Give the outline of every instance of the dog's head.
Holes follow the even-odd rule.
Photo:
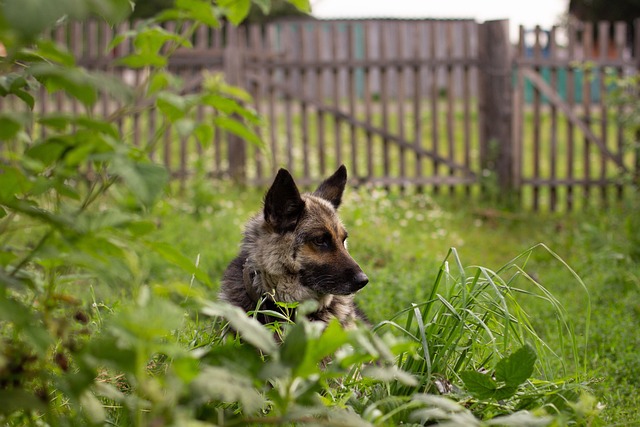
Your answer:
[[[318,296],[331,294],[338,295],[351,295],[368,284],[368,278],[357,263],[348,252],[346,243],[347,231],[337,215],[337,209],[341,204],[342,196],[347,180],[347,172],[345,166],[341,166],[334,174],[321,183],[315,192],[301,195],[290,173],[281,168],[265,197],[264,210],[264,220],[269,232],[285,237],[293,244],[291,250],[296,271],[292,272],[299,277],[300,285],[312,290]]]

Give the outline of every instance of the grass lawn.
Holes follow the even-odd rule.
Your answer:
[[[562,262],[543,246],[536,247],[518,265],[555,295],[566,311],[578,338],[579,353],[586,357],[585,367],[593,381],[592,388],[604,406],[604,418],[608,424],[627,425],[640,422],[640,395],[636,392],[640,386],[640,360],[637,355],[640,337],[637,327],[640,321],[640,219],[637,215],[637,203],[630,202],[605,212],[596,211],[561,216],[548,214],[512,213],[492,207],[471,204],[461,199],[451,200],[416,194],[389,194],[381,190],[369,188],[354,189],[349,188],[340,211],[350,234],[349,249],[371,279],[370,283],[357,297],[358,302],[374,323],[389,318],[398,311],[426,299],[448,249],[455,246],[465,268],[478,264],[495,271],[540,242],[561,257],[584,280],[588,293]],[[183,196],[165,198],[153,212],[159,227],[159,236],[194,260],[198,257],[201,265],[217,285],[227,264],[237,253],[243,224],[261,205],[262,190],[233,187],[225,184],[204,182],[187,188]],[[551,347],[561,349],[566,343],[559,342],[557,331],[559,319],[538,297],[520,303],[534,320],[534,325]],[[149,259],[146,266],[151,281],[184,282],[183,273],[169,269],[164,261]],[[209,289],[212,298],[218,289]]]

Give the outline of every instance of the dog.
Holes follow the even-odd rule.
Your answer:
[[[247,222],[239,255],[227,267],[221,282],[220,299],[240,307],[247,312],[257,311],[257,318],[263,325],[278,320],[261,312],[269,310],[279,310],[280,305],[275,302],[298,303],[310,300],[317,302],[317,309],[306,316],[311,320],[327,323],[335,317],[345,329],[354,327],[358,321],[367,322],[366,317],[354,302],[354,295],[368,283],[369,279],[347,250],[347,232],[337,213],[347,181],[347,168],[342,164],[334,174],[322,182],[313,193],[300,193],[290,173],[285,169],[280,169],[265,196],[263,211]]]

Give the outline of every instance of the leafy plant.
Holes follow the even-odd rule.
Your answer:
[[[534,370],[534,365],[537,357],[535,351],[531,346],[525,345],[509,356],[501,359],[497,363],[493,372],[465,371],[461,372],[460,376],[466,389],[476,398],[482,400],[492,399],[499,400],[510,399],[515,395],[519,386],[529,379]]]
[[[203,76],[202,89],[195,94],[186,93],[181,81],[167,71],[168,56],[179,47],[190,47],[189,37],[201,25],[217,26],[226,13],[240,20],[245,1],[227,1],[224,6],[203,0],[178,0],[173,8],[113,39],[107,49],[130,40],[133,52],[117,61],[124,66],[148,69],[148,78],[135,89],[111,76],[81,68],[67,48],[49,37],[56,27],[71,21],[101,19],[112,25],[129,17],[132,4],[126,0],[96,0],[87,2],[9,1],[0,2],[0,42],[7,55],[0,57],[0,152],[0,392],[3,402],[0,419],[11,424],[33,423],[42,418],[49,425],[106,421],[108,415],[92,391],[121,403],[128,420],[141,425],[147,408],[154,407],[148,417],[176,418],[166,412],[172,399],[180,394],[164,394],[165,384],[147,371],[162,358],[172,358],[173,378],[189,379],[195,359],[183,348],[164,339],[181,322],[184,311],[171,300],[171,292],[151,298],[142,254],[149,250],[192,273],[201,283],[210,284],[209,277],[178,252],[149,238],[155,226],[145,215],[164,192],[169,178],[167,170],[149,160],[149,154],[166,128],[173,125],[180,135],[193,137],[206,146],[218,128],[258,143],[254,128],[259,121],[244,90],[227,85],[220,76]],[[118,121],[134,111],[139,112],[156,108],[163,114],[159,129],[143,148],[135,146]],[[53,95],[71,100],[79,107],[77,111],[47,111],[39,106],[43,97]],[[93,111],[99,101],[117,108],[104,118]],[[136,392],[127,394],[100,377],[122,378],[122,387]],[[102,291],[113,288],[114,306],[104,305]],[[198,106],[206,106],[211,115],[198,122],[195,114]],[[175,33],[160,26],[167,18],[178,21]],[[119,306],[118,297],[128,299],[137,294],[137,303]]]
[[[584,367],[579,354],[580,347],[565,309],[551,293],[526,273],[526,262],[535,249],[542,249],[557,257],[553,252],[543,246],[536,246],[523,254],[496,273],[479,266],[472,276],[468,277],[454,249],[449,252],[452,264],[457,266],[457,275],[451,274],[448,258],[443,264],[427,300],[401,312],[393,318],[378,324],[377,330],[391,328],[418,346],[415,354],[401,354],[396,362],[399,369],[414,374],[419,380],[415,386],[396,384],[390,390],[391,395],[410,395],[421,392],[450,394],[464,396],[464,388],[476,399],[477,416],[482,417],[509,414],[521,409],[528,409],[577,396],[584,386],[579,384]],[[537,332],[523,306],[525,299],[540,299],[551,307],[559,321],[555,331],[568,346],[557,351],[551,350]],[[496,367],[490,374],[481,373],[488,370],[493,359]],[[533,382],[529,379],[535,371],[537,379]],[[518,348],[510,357],[505,354]]]

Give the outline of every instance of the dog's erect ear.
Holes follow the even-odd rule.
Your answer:
[[[320,184],[316,191],[313,194],[326,200],[332,203],[336,209],[340,206],[343,192],[347,181],[347,168],[342,164],[335,173]]]
[[[271,187],[268,191],[265,197],[264,208],[264,219],[269,224],[279,233],[283,233],[294,230],[301,215],[304,209],[305,204],[301,197],[298,189],[292,177],[288,171],[284,169],[280,169]]]

